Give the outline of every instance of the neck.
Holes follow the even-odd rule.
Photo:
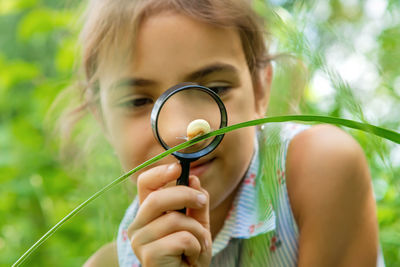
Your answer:
[[[217,234],[219,233],[223,226],[229,211],[231,209],[233,201],[235,197],[239,187],[238,185],[237,188],[217,207],[211,211],[210,212],[210,226],[212,238],[214,240]]]
[[[210,227],[212,238],[213,241],[217,235],[220,231],[224,225],[224,223],[229,212],[232,206],[233,201],[240,187],[241,183],[241,180],[236,187],[226,199],[214,209],[210,211]],[[247,168],[242,177],[243,180],[246,174],[251,163],[252,156],[255,152],[253,148],[252,151],[250,158],[248,160]]]

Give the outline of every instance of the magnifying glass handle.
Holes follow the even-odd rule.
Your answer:
[[[189,182],[188,180],[190,167],[190,161],[184,160],[180,160],[181,167],[182,171],[180,176],[177,181],[176,185],[184,185],[188,186]]]
[[[177,181],[176,185],[183,185],[188,186],[189,182],[189,179],[190,161],[182,159],[180,161],[182,171],[180,176]],[[178,211],[181,212],[184,214],[186,214],[186,208],[184,208]]]

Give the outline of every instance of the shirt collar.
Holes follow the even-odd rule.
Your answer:
[[[236,196],[233,202],[231,210],[229,211],[223,227],[217,235],[213,242],[212,252],[213,256],[215,255],[226,247],[231,239],[234,238],[248,239],[263,233],[275,230],[275,214],[271,205],[269,205],[267,210],[263,219],[261,219],[258,210],[257,183],[259,183],[260,176],[258,143],[256,139],[255,144],[255,151],[249,167],[241,183]]]

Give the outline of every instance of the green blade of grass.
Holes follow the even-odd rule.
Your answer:
[[[24,253],[12,266],[19,266],[54,233],[65,223],[90,203],[126,179],[131,175],[138,171],[179,150],[183,149],[203,140],[211,137],[229,132],[238,129],[246,127],[259,125],[267,123],[295,121],[302,122],[309,122],[326,123],[343,126],[367,132],[396,143],[400,145],[400,134],[397,132],[373,125],[335,117],[310,115],[290,115],[286,116],[282,116],[268,117],[264,118],[240,123],[222,128],[178,145],[150,159],[119,177],[98,191],[89,198],[74,209],[47,232]]]

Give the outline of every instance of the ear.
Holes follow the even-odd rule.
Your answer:
[[[256,75],[253,80],[254,90],[256,118],[263,118],[267,110],[268,105],[269,101],[271,86],[273,75],[273,71],[271,63],[268,63],[264,68],[260,69]]]

